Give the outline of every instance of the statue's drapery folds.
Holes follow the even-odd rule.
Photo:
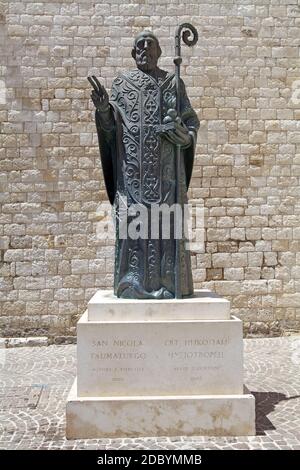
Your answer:
[[[174,75],[159,69],[156,78],[138,69],[120,74],[113,82],[110,101],[111,117],[103,123],[100,112],[96,110],[96,120],[103,172],[108,196],[115,209],[116,219],[116,242],[114,291],[117,296],[128,298],[165,298],[174,297],[175,289],[175,251],[174,220],[171,216],[171,229],[169,238],[160,237],[152,237],[150,227],[153,207],[164,205],[171,207],[174,203],[185,204],[193,166],[196,138],[199,121],[189,102],[183,81],[181,81],[180,99],[181,119],[188,130],[191,137],[189,146],[182,147],[180,175],[176,175],[176,146],[160,134],[169,109],[174,107],[174,98],[176,94]],[[131,215],[130,209],[131,205],[142,205],[148,211],[148,236],[135,239],[128,237],[120,237],[120,224],[122,220],[120,213],[121,203],[127,206],[127,224],[131,222],[136,215]],[[193,293],[190,254],[186,247],[185,239],[180,239],[179,244],[182,295],[187,296]],[[178,181],[176,191],[176,177]]]

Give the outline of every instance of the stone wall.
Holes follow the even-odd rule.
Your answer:
[[[191,196],[204,200],[206,233],[205,253],[193,254],[195,287],[208,287],[231,300],[233,312],[244,320],[247,334],[277,334],[285,330],[299,329],[300,309],[300,228],[299,224],[300,128],[300,72],[299,49],[300,6],[297,0],[222,0],[189,2],[185,0],[137,1],[133,2],[76,0],[2,1],[0,15],[0,127],[0,297],[0,327],[3,335],[48,334],[52,335],[73,334],[77,318],[84,310],[89,299],[98,288],[111,288],[113,279],[113,246],[98,239],[96,233],[98,203],[106,198],[101,171],[87,74],[96,74],[108,88],[118,72],[133,66],[131,48],[133,36],[143,28],[152,29],[159,37],[163,52],[161,68],[173,70],[173,37],[176,24],[190,20],[198,29],[200,40],[192,50],[184,47],[182,73],[189,95],[201,121]]]

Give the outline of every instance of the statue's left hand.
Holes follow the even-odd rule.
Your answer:
[[[177,113],[177,112],[174,108],[170,108],[167,112],[167,114],[162,122],[167,126],[167,129],[162,132],[162,135],[169,140],[172,144],[187,147],[191,144],[192,138],[187,128],[181,120]]]
[[[179,145],[182,146],[187,147],[191,144],[192,140],[192,138],[186,126],[176,121],[174,123],[174,128],[163,133],[163,134],[169,141],[175,145]]]

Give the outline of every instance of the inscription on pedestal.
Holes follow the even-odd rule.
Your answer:
[[[121,360],[121,363],[130,361],[130,365],[135,361],[143,361],[147,358],[147,354],[138,350],[139,347],[143,346],[142,340],[138,339],[122,339],[104,340],[94,339],[92,342],[92,346],[96,352],[91,352],[90,356],[92,367],[92,371],[100,377],[104,378],[110,375],[113,382],[123,382],[129,374],[138,374],[144,372],[144,367],[139,367],[138,365],[129,367],[124,366],[104,367],[107,361],[117,363]],[[98,367],[100,362],[103,367]]]
[[[201,322],[113,323],[90,323],[78,327],[78,393],[84,396],[172,395],[193,395],[214,393],[225,394],[242,392],[242,335],[239,321],[224,322],[224,331],[217,335],[213,328],[213,322]]]

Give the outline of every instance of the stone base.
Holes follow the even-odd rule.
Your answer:
[[[77,377],[69,396],[67,406],[67,435],[68,439],[81,438],[198,435],[230,436],[255,434],[255,399],[243,388],[243,340],[241,320],[230,315],[230,305],[228,301],[206,290],[196,291],[193,297],[186,299],[172,299],[157,301],[113,298],[112,292],[98,291],[89,302],[88,309],[82,316],[77,325]]]
[[[89,321],[86,311],[77,324],[77,392],[79,397],[148,396],[164,396],[219,395],[243,394],[243,361],[242,322],[234,316],[227,320],[135,321]],[[168,309],[166,304],[164,310]]]
[[[193,320],[230,320],[230,303],[229,301],[206,289],[196,289],[193,296],[180,299],[160,299],[155,300],[151,299],[127,299],[117,298],[111,290],[99,290],[90,300],[88,304],[88,321],[99,321],[103,322],[122,321],[162,321]]]
[[[127,397],[78,397],[76,379],[67,400],[67,422],[66,435],[68,439],[83,438],[111,438],[153,436],[207,435],[220,436],[238,436],[255,435],[255,398],[245,390],[243,395],[159,396]]]

